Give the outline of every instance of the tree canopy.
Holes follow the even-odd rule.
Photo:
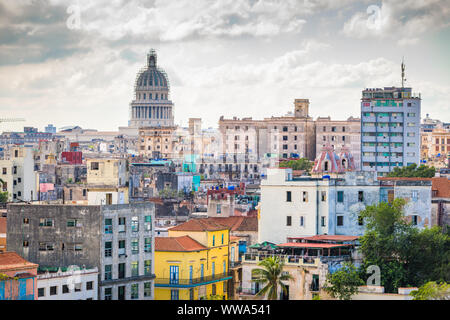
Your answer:
[[[436,171],[435,167],[430,167],[425,165],[421,165],[417,168],[417,164],[413,163],[408,166],[404,167],[396,167],[386,176],[389,177],[411,177],[430,178],[434,177]]]
[[[362,272],[372,265],[376,265],[380,268],[381,276],[381,285],[385,287],[385,292],[396,293],[399,287],[420,286],[429,281],[450,281],[450,237],[446,234],[442,233],[439,227],[421,230],[405,220],[403,209],[406,201],[402,199],[395,199],[392,204],[382,203],[368,207],[360,213],[366,224],[366,232],[360,239],[362,253],[364,257],[361,272],[362,279],[368,276]]]
[[[342,300],[350,300],[352,296],[358,292],[358,287],[365,284],[361,278],[360,278],[358,269],[352,264],[348,262],[345,262],[340,269],[333,273],[327,273],[327,283],[324,287],[324,290],[329,293],[333,297]]]
[[[450,285],[444,282],[438,283],[431,281],[425,284],[416,290],[413,291],[409,294],[414,297],[413,300],[450,300]]]
[[[257,266],[262,266],[263,268],[253,270],[253,274],[257,278],[252,281],[265,285],[257,294],[257,296],[262,296],[267,294],[269,300],[278,300],[278,287],[279,285],[285,294],[287,291],[286,285],[282,282],[292,279],[292,276],[287,273],[283,273],[284,262],[279,259],[281,258],[274,256],[276,257],[269,257],[259,262]]]
[[[279,166],[282,167],[286,167],[291,168],[294,170],[304,170],[308,172],[310,171],[313,165],[313,163],[309,160],[306,158],[301,158],[297,160],[292,160],[280,162]]]

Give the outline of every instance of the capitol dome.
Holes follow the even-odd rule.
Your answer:
[[[147,55],[147,65],[139,71],[136,78],[134,89],[134,98],[130,105],[130,117],[129,126],[137,128],[140,127],[150,127],[173,126],[173,102],[169,99],[170,89],[169,81],[165,71],[157,66],[157,56],[156,51],[152,49]]]
[[[146,90],[150,88],[155,88],[164,90],[169,90],[169,84],[166,73],[161,69],[157,67],[157,56],[156,51],[152,49],[147,56],[147,66],[138,73],[135,86],[136,90]]]

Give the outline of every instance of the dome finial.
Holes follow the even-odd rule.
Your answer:
[[[148,68],[149,67],[156,67],[157,61],[157,55],[155,50],[153,49],[151,49],[147,55]]]

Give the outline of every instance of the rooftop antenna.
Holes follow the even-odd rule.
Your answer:
[[[404,88],[404,83],[405,83],[407,79],[405,77],[405,70],[404,57],[402,57],[402,62],[401,66],[402,74],[402,88]]]

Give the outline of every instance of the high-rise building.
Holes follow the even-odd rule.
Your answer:
[[[413,94],[411,88],[401,87],[387,87],[383,88],[370,88],[362,91],[361,108],[361,166],[363,171],[375,171],[380,175],[385,175],[394,168],[405,166],[415,163],[419,166],[420,158],[420,123],[421,101],[420,95]]]

